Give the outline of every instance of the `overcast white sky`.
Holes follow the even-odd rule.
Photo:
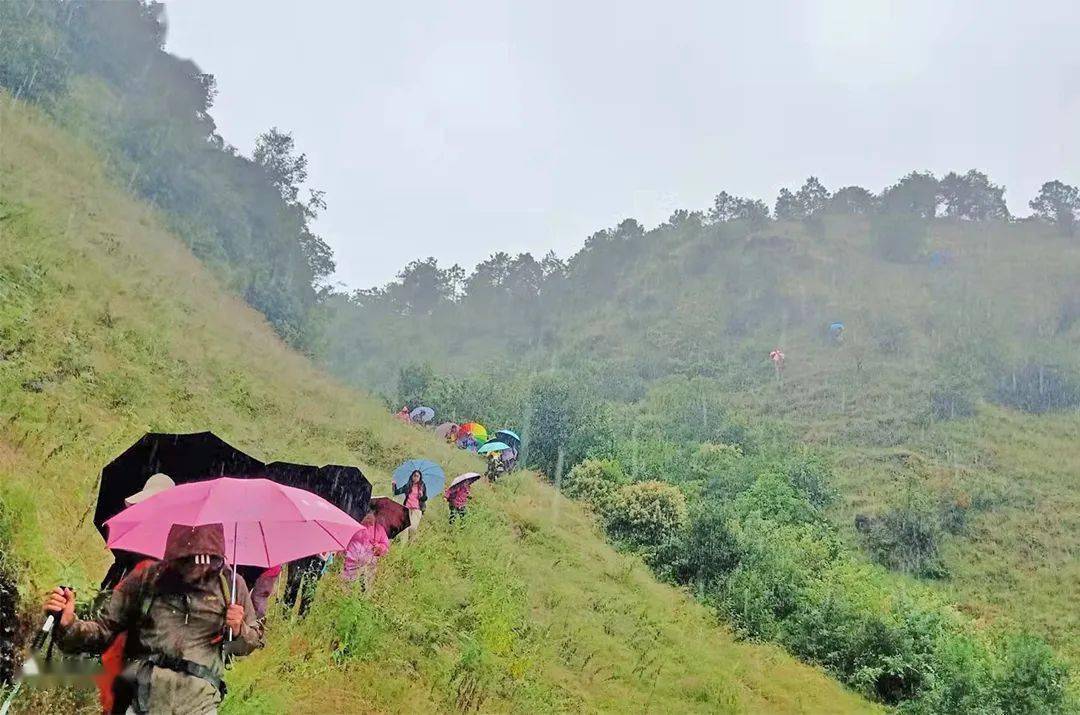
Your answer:
[[[1074,2],[883,2],[878,0],[730,3],[544,1],[382,2],[271,0],[167,0],[170,52],[193,59],[219,81],[214,116],[225,139],[250,154],[256,135],[274,125],[291,132],[310,161],[310,185],[326,191],[329,208],[316,227],[336,252],[339,280],[352,288],[383,284],[411,259],[431,255],[470,268],[495,250],[573,253],[589,234],[631,215],[651,227],[679,208],[705,208],[720,189],[773,201],[777,191],[815,173],[830,188],[856,183],[876,191],[911,169],[983,169],[1006,187],[1010,208],[1021,215],[1042,182],[1053,177],[1080,184],[1080,7]]]

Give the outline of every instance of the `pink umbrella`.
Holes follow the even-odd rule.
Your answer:
[[[322,552],[344,550],[360,525],[350,516],[324,499],[304,490],[282,485],[266,479],[219,478],[215,480],[183,484],[161,492],[124,510],[106,521],[109,547],[162,558],[169,529],[173,524],[196,525],[222,523],[225,532],[227,552],[233,565],[269,567]]]
[[[109,547],[163,558],[168,531],[173,524],[194,526],[222,523],[226,541],[226,553],[232,553],[232,598],[235,603],[237,565],[269,567],[322,552],[344,550],[360,526],[353,518],[326,500],[310,492],[264,479],[221,478],[172,487],[126,509],[106,521]]]

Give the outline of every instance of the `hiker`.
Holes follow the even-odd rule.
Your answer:
[[[503,463],[507,472],[512,471],[516,465],[517,451],[512,447],[500,452],[500,459]]]
[[[833,322],[828,329],[828,335],[833,344],[838,345],[842,345],[845,327],[842,322]]]
[[[268,568],[249,566],[238,566],[237,571],[239,576],[248,584],[257,619],[261,622],[265,617],[269,604],[269,600],[274,591],[282,570],[281,564]]]
[[[449,520],[452,524],[458,519],[465,515],[468,501],[470,497],[470,493],[472,481],[466,480],[450,487],[444,494],[449,506]]]
[[[781,349],[777,346],[769,355],[770,360],[773,362],[777,379],[777,380],[781,380],[784,367],[785,356]]]
[[[299,613],[301,617],[305,616],[313,600],[317,584],[325,570],[329,554],[318,554],[311,556],[305,557],[289,562],[286,583],[283,600],[287,608],[291,610],[295,606],[298,596],[300,601]]]
[[[114,708],[113,688],[116,680],[124,670],[127,633],[121,631],[101,654],[101,671],[94,679],[99,691],[99,699],[104,713],[112,712]],[[135,553],[117,550],[114,554],[114,561],[101,584],[99,594],[103,594],[105,598],[111,597],[113,590],[128,576],[139,572],[156,562],[156,559]],[[125,506],[131,506],[176,485],[167,474],[157,473],[147,479],[142,489],[124,499]]]
[[[342,578],[347,582],[354,582],[359,576],[365,591],[370,589],[378,560],[388,551],[389,543],[386,531],[382,525],[377,522],[374,512],[368,512],[361,521],[361,527],[352,537],[345,551]]]
[[[411,423],[412,421],[410,416],[410,412],[407,405],[400,408],[402,409],[395,414],[396,418],[406,423]]]
[[[488,454],[488,467],[486,473],[487,478],[492,482],[496,481],[507,472],[507,465],[501,458],[502,451],[493,451]]]
[[[230,573],[225,564],[225,542],[222,524],[196,526],[172,525],[168,534],[163,560],[125,578],[115,590],[103,615],[93,620],[80,620],[75,614],[76,593],[69,588],[56,588],[45,600],[44,611],[60,614],[55,635],[63,652],[101,653],[119,632],[128,631],[126,654],[129,663],[114,686],[113,712],[154,713],[214,713],[225,693],[223,657],[246,655],[262,645],[261,634],[246,585],[238,578],[235,591],[230,590]],[[226,640],[226,628],[231,631],[232,640]]]
[[[410,525],[402,534],[402,543],[408,543],[409,539],[415,536],[428,498],[426,486],[423,481],[421,470],[412,470],[408,481],[399,487],[394,487],[393,491],[394,495],[405,494],[404,506],[409,510],[409,517]]]

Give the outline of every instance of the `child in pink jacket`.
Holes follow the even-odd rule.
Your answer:
[[[465,481],[451,487],[445,492],[445,497],[449,505],[449,519],[451,523],[464,516],[470,495],[471,481]]]
[[[354,534],[345,551],[342,578],[349,583],[360,577],[365,590],[369,589],[375,574],[377,560],[387,552],[389,545],[387,534],[383,526],[376,521],[373,513],[369,512],[361,522],[361,528]]]

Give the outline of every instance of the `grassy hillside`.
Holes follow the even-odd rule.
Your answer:
[[[28,618],[40,593],[61,580],[87,594],[108,560],[90,520],[99,468],[146,430],[180,431],[210,428],[243,449],[268,458],[360,464],[379,492],[388,489],[389,470],[403,458],[427,454],[457,473],[478,466],[468,456],[440,445],[425,432],[393,422],[378,403],[330,379],[285,347],[256,313],[225,292],[148,208],[113,187],[94,153],[60,134],[42,115],[0,95],[0,424],[0,544],[3,568],[16,577]],[[267,649],[239,665],[231,677],[230,712],[380,712],[480,710],[498,712],[651,710],[661,712],[848,712],[874,709],[815,670],[799,664],[776,648],[740,644],[701,607],[676,590],[657,584],[638,562],[612,552],[584,512],[526,473],[497,489],[480,488],[472,520],[459,531],[449,529],[443,504],[431,508],[420,543],[389,555],[370,598],[345,592],[329,578],[310,617],[301,624],[274,616]]]
[[[1080,242],[1038,222],[912,221],[927,232],[916,256],[906,262],[884,259],[874,218],[831,215],[804,222],[706,224],[685,216],[647,232],[620,228],[598,233],[568,262],[565,275],[547,279],[535,296],[513,305],[514,315],[492,300],[486,321],[469,321],[479,310],[467,297],[419,317],[395,307],[391,289],[381,303],[366,295],[355,299],[360,319],[342,310],[336,340],[346,347],[354,334],[374,348],[369,355],[407,360],[399,346],[427,356],[441,372],[507,374],[501,357],[509,353],[514,364],[574,374],[617,410],[649,403],[654,388],[674,376],[696,381],[691,400],[666,406],[668,416],[704,412],[706,399],[768,430],[781,431],[832,455],[841,499],[830,513],[855,544],[861,541],[853,526],[857,515],[878,516],[917,497],[954,519],[941,537],[941,574],[929,583],[981,622],[1033,630],[1075,661],[1080,657],[1080,624],[1074,602],[1080,587],[1080,356]],[[392,377],[331,353],[329,362],[346,378],[393,392]],[[777,381],[767,354],[781,346],[788,357],[783,381]],[[824,328],[835,320],[847,324],[843,345],[830,344]],[[1061,400],[1045,414],[1024,400]],[[658,428],[643,422],[643,436]]]

